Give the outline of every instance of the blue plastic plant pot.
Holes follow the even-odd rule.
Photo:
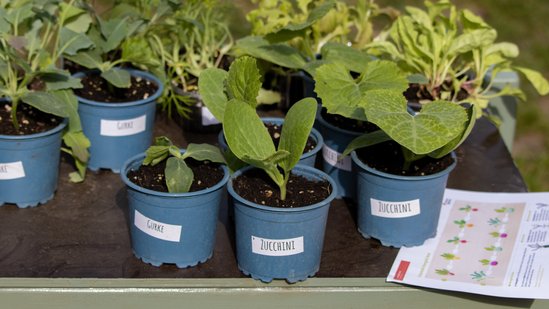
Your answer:
[[[352,140],[361,135],[360,133],[339,128],[327,122],[321,115],[321,108],[319,108],[316,116],[315,126],[324,138],[324,145],[322,151],[322,169],[337,183],[338,194],[337,198],[347,197],[355,199],[355,192],[356,182],[354,173],[352,169],[352,159],[348,156],[341,158],[343,152]]]
[[[94,172],[101,168],[110,169],[116,173],[120,172],[121,167],[127,159],[146,150],[151,145],[156,106],[156,99],[163,93],[163,85],[159,79],[148,73],[135,70],[128,70],[132,76],[144,78],[153,82],[158,85],[157,91],[145,99],[131,102],[119,103],[110,103],[98,102],[79,97],[79,105],[78,109],[84,133],[91,142],[90,153],[88,168]],[[77,73],[74,77],[83,77],[85,73]]]
[[[307,166],[299,165],[292,170],[297,174],[315,180],[328,180],[333,189],[332,193],[322,202],[304,207],[294,208],[280,208],[261,205],[245,200],[234,191],[232,184],[232,180],[254,167],[246,167],[234,173],[228,184],[228,190],[234,204],[235,221],[236,254],[239,269],[245,274],[264,282],[269,282],[275,279],[284,279],[291,283],[304,280],[315,275],[319,268],[326,224],[330,203],[335,198],[337,190],[333,181],[328,175],[316,169]]]
[[[314,167],[315,165],[317,155],[322,148],[324,144],[324,140],[321,134],[317,130],[313,128],[311,131],[310,135],[315,142],[316,142],[316,146],[312,150],[308,152],[303,154],[300,158],[298,164]],[[263,123],[269,123],[277,125],[281,125],[285,122],[283,118],[269,117],[262,117]],[[218,135],[218,143],[223,151],[226,151],[228,147],[223,131],[220,131]]]
[[[139,168],[146,154],[139,154],[129,159],[123,166],[121,177],[127,188],[131,239],[133,251],[136,257],[147,263],[157,266],[167,263],[176,265],[180,268],[190,267],[206,261],[212,256],[215,242],[219,209],[222,199],[226,184],[229,178],[229,170],[223,165],[224,176],[220,182],[210,188],[194,192],[182,193],[168,193],[149,190],[136,185],[127,178],[127,171]]]
[[[400,247],[404,246],[409,247],[421,245],[428,239],[435,236],[444,194],[449,173],[453,170],[456,164],[456,156],[452,154],[454,163],[442,171],[435,174],[423,176],[404,176],[385,173],[371,168],[360,160],[355,151],[351,155],[357,175],[357,195],[358,199],[357,216],[358,231],[366,238],[374,238],[380,240],[384,246]]]
[[[20,208],[32,207],[45,203],[53,198],[57,185],[59,170],[59,163],[62,132],[68,122],[65,121],[53,129],[42,133],[20,136],[0,135],[0,207],[5,203],[14,203]]]

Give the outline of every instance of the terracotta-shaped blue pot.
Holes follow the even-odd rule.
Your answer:
[[[115,103],[96,102],[78,96],[79,104],[78,109],[82,124],[84,134],[88,137],[91,143],[88,167],[91,171],[96,171],[102,168],[110,169],[117,174],[127,159],[146,150],[151,145],[156,106],[156,99],[163,93],[163,86],[159,79],[148,73],[135,70],[128,70],[132,76],[144,78],[153,82],[158,86],[157,91],[145,99],[131,102]],[[85,73],[76,73],[75,77],[83,77]]]
[[[374,238],[380,240],[384,246],[400,247],[404,246],[408,247],[421,245],[428,239],[435,236],[444,194],[449,173],[453,170],[456,164],[456,160],[454,155],[454,163],[442,171],[435,174],[423,176],[405,176],[389,174],[373,169],[359,159],[355,151],[351,155],[356,172],[357,184],[358,214],[357,218],[358,230],[366,238]]]
[[[291,283],[304,280],[314,275],[319,268],[326,224],[330,203],[337,194],[335,184],[328,175],[316,169],[307,166],[299,165],[294,168],[293,172],[312,180],[328,180],[333,189],[329,197],[320,203],[298,208],[278,208],[257,204],[244,199],[235,192],[231,180],[228,184],[228,191],[234,204],[236,249],[238,267],[245,274],[264,282],[269,282],[275,279],[284,279]],[[234,173],[231,177],[232,180],[254,167],[248,166]]]
[[[315,142],[316,142],[316,146],[309,152],[305,153],[301,156],[298,164],[314,167],[316,160],[318,154],[322,148],[324,144],[324,140],[321,134],[317,130],[313,128],[311,131],[310,135]],[[268,124],[283,125],[284,121],[284,118],[268,117],[261,117],[262,121]],[[222,150],[225,151],[228,147],[222,130],[218,135],[218,142]]]
[[[20,208],[32,207],[45,203],[53,198],[57,185],[59,170],[60,149],[63,129],[67,126],[65,121],[51,130],[36,134],[18,136],[0,135],[0,207],[5,203],[14,203]]]
[[[168,193],[149,190],[136,185],[127,178],[128,171],[138,169],[146,154],[140,154],[131,158],[124,164],[121,175],[123,181],[127,187],[130,224],[130,231],[133,251],[136,257],[147,263],[157,266],[167,263],[176,264],[178,268],[183,268],[196,265],[204,262],[212,256],[215,242],[219,208],[224,195],[225,185],[229,178],[229,170],[223,165],[224,176],[220,182],[210,188],[194,192],[182,193]]]
[[[338,190],[338,194],[337,198],[346,197],[355,199],[355,176],[353,171],[351,158],[348,156],[341,158],[341,155],[351,141],[362,134],[360,133],[339,128],[327,122],[322,116],[319,107],[315,123],[315,127],[324,138],[324,145],[322,151],[322,169],[336,182]]]

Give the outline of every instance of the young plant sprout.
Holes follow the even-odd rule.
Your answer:
[[[165,160],[166,160],[165,175],[165,180],[169,193],[184,193],[189,191],[194,180],[194,175],[192,169],[188,167],[184,160],[187,158],[192,158],[199,161],[209,161],[224,164],[225,160],[219,149],[213,145],[205,144],[189,144],[185,152],[181,153],[180,148],[176,146],[166,137],[156,137],[155,144],[147,149],[145,158],[142,164],[153,166]]]

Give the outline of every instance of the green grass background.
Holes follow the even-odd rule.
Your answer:
[[[540,71],[548,79],[549,75],[549,0],[453,0],[459,8],[467,8],[482,16],[486,22],[498,30],[498,41],[508,41],[517,44],[520,50],[520,55],[513,63]],[[522,86],[527,95],[527,101],[521,102],[518,109],[516,134],[514,142],[512,155],[527,184],[530,191],[549,191],[549,96],[541,97],[537,95],[531,86],[523,81]],[[232,24],[236,26],[237,36],[244,34],[250,29],[243,15],[255,6],[248,0],[237,0],[232,2],[237,8],[232,16]],[[422,7],[423,1],[411,0],[376,0],[380,6],[391,6],[398,8],[410,5]]]

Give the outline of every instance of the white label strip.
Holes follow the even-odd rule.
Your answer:
[[[287,256],[299,254],[304,252],[304,240],[303,236],[295,238],[289,239],[277,239],[279,240],[261,238],[259,237],[251,236],[252,248],[252,252],[256,254],[264,255],[269,256]]]
[[[0,180],[10,180],[14,179],[23,178],[26,176],[25,173],[23,163],[20,161],[16,162],[6,163],[0,163]]]
[[[219,124],[220,123],[211,112],[207,107],[203,106],[202,108],[201,106],[201,122],[203,126]]]
[[[421,213],[420,206],[420,200],[418,199],[407,201],[398,202],[394,202],[382,201],[371,198],[370,200],[371,204],[371,211],[372,215],[380,217],[391,218],[403,218],[418,215]]]
[[[179,225],[173,225],[160,222],[151,219],[143,215],[135,209],[134,225],[142,231],[147,234],[153,237],[164,240],[174,242],[180,242],[180,239],[182,227]]]
[[[347,171],[351,171],[352,169],[352,160],[350,156],[346,156],[342,158],[341,157],[342,154],[329,147],[325,144],[323,147],[322,152],[324,160],[329,164],[343,170]]]
[[[146,130],[146,115],[144,115],[139,117],[131,119],[121,120],[106,120],[102,119],[100,126],[100,134],[103,136],[127,136],[137,134]]]

